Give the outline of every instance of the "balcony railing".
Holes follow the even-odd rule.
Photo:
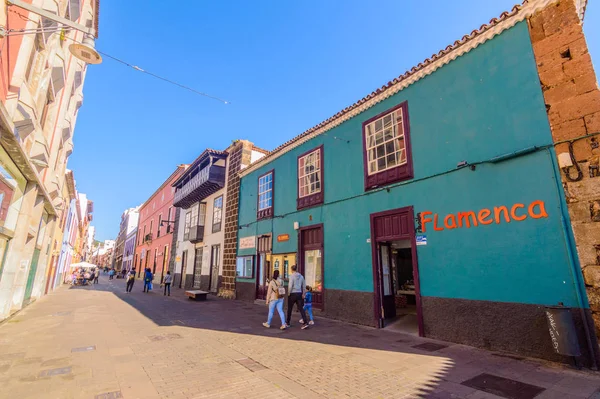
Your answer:
[[[200,171],[180,188],[177,188],[174,197],[174,206],[187,208],[193,204],[200,201],[224,187],[225,179],[225,166],[209,165]]]

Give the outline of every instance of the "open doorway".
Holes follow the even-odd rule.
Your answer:
[[[380,244],[382,273],[384,288],[384,327],[410,334],[418,335],[419,331],[417,309],[416,296],[412,250],[412,246],[410,240],[406,239],[404,240],[397,240]]]
[[[415,236],[412,207],[374,214],[371,215],[375,301],[375,316],[379,327],[383,327],[414,335],[423,335],[422,320]]]

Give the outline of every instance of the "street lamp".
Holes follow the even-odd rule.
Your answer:
[[[74,43],[69,46],[69,50],[73,56],[89,64],[100,64],[102,61],[102,57],[95,48],[95,29],[87,27],[55,14],[51,12],[34,6],[22,0],[8,0],[5,2],[9,5],[13,5],[39,15],[45,18],[61,24],[68,27],[84,33],[84,37],[81,43]],[[10,36],[12,34],[4,30],[2,33],[6,36]]]

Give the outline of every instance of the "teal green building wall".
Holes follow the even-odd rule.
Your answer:
[[[324,288],[365,292],[373,292],[373,275],[370,238],[370,214],[412,205],[416,212],[432,211],[442,218],[448,214],[503,205],[509,207],[516,203],[528,204],[536,200],[544,201],[548,217],[435,232],[430,223],[426,227],[427,245],[417,247],[422,296],[551,305],[560,302],[573,307],[588,306],[576,297],[581,280],[574,272],[562,220],[561,196],[553,163],[552,140],[526,22],[522,22],[357,116],[299,146],[243,177],[240,186],[239,238],[270,233],[291,235],[287,242],[273,241],[273,253],[297,252],[297,235],[292,225],[324,224]],[[414,178],[386,189],[364,192],[362,125],[364,121],[404,101],[408,102]],[[324,145],[324,205],[296,211],[297,183],[297,156],[320,145]],[[274,218],[256,222],[257,178],[270,169],[275,169]],[[468,168],[456,169],[460,161],[481,162],[532,147],[539,147],[538,151],[497,163],[482,163],[473,171]],[[255,250],[238,250],[238,255],[251,255]]]

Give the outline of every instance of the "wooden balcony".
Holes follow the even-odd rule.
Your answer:
[[[224,187],[225,181],[225,167],[212,164],[205,167],[201,170],[181,187],[182,188],[177,187],[174,197],[174,205],[177,207],[187,208],[209,196]]]

